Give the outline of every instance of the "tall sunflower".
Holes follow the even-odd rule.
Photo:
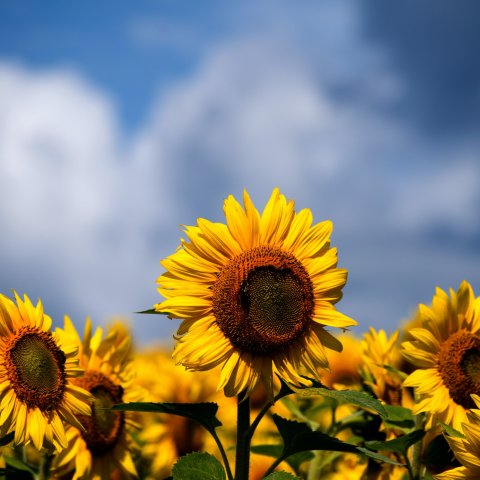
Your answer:
[[[480,476],[480,398],[477,394],[471,396],[477,408],[467,413],[469,421],[462,424],[462,429],[464,437],[445,436],[455,456],[462,466],[444,472],[433,476],[437,480],[478,480]]]
[[[80,418],[85,431],[73,427],[67,430],[68,448],[60,453],[54,460],[54,471],[59,476],[73,474],[73,480],[131,479],[138,477],[131,455],[129,426],[136,426],[129,412],[112,411],[107,409],[115,404],[141,400],[142,392],[134,383],[131,355],[131,342],[124,329],[118,329],[114,325],[104,339],[102,328],[97,328],[93,336],[91,322],[87,319],[83,340],[80,338],[71,320],[65,316],[65,329],[57,329],[58,334],[76,344],[80,354],[80,364],[85,370],[84,375],[75,380],[77,384],[90,392],[93,396],[92,407],[92,415]]]
[[[25,445],[31,442],[38,451],[43,447],[60,450],[68,445],[63,421],[82,428],[77,416],[82,415],[90,415],[90,394],[83,389],[72,384],[72,377],[76,377],[83,372],[78,368],[77,347],[66,341],[61,341],[58,336],[50,332],[51,320],[44,312],[40,300],[35,307],[25,294],[23,302],[14,291],[15,303],[0,293],[0,437],[15,430],[14,443],[18,445]]]
[[[340,300],[347,276],[347,270],[337,268],[337,250],[330,247],[331,221],[325,221],[312,226],[312,212],[308,209],[295,213],[293,201],[289,201],[275,188],[262,214],[257,211],[248,194],[244,191],[244,208],[230,195],[223,206],[227,225],[199,218],[196,226],[189,226],[184,230],[189,240],[182,240],[181,248],[161,262],[167,271],[157,279],[159,293],[167,299],[155,306],[157,311],[168,312],[170,317],[183,319],[177,334],[177,342],[174,353],[175,360],[192,370],[206,370],[222,365],[218,389],[223,388],[228,397],[244,392],[249,393],[262,380],[271,396],[273,389],[273,373],[277,374],[286,381],[297,386],[310,384],[301,376],[302,372],[317,378],[317,365],[326,368],[328,364],[325,347],[338,351],[342,348],[341,343],[326,330],[326,326],[343,328],[356,325],[355,321],[337,311],[333,305]]]
[[[404,386],[414,387],[416,392],[422,399],[414,409],[414,413],[427,412],[428,416],[427,427],[434,426],[439,420],[459,430],[462,423],[467,421],[466,411],[475,406],[471,398],[471,394],[480,394],[480,298],[475,298],[472,287],[464,280],[456,293],[450,289],[450,297],[442,290],[437,287],[431,307],[420,305],[417,314],[418,320],[424,323],[421,328],[413,328],[408,332],[414,339],[403,343],[403,354],[417,369],[410,374],[404,382]]]

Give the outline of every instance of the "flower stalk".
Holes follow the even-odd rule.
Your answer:
[[[249,476],[249,467],[250,445],[251,435],[249,430],[250,424],[250,398],[240,394],[237,398],[238,403],[237,416],[237,444],[236,455],[235,476],[235,480],[248,480]]]

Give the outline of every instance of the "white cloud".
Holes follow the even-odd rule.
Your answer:
[[[3,227],[10,235],[2,237],[2,242],[11,242],[18,247],[29,247],[35,253],[35,247],[50,245],[54,251],[61,245],[69,244],[81,249],[86,239],[98,233],[96,227],[108,223],[112,210],[117,179],[115,166],[118,159],[115,117],[112,107],[104,95],[87,86],[76,74],[67,71],[34,74],[19,67],[3,65],[0,69],[0,160],[1,169],[0,184],[4,201],[0,205]]]
[[[0,172],[2,236],[0,257],[6,272],[13,272],[15,286],[10,278],[2,278],[2,287],[23,289],[25,278],[46,279],[37,291],[66,312],[91,313],[97,323],[113,313],[127,313],[148,307],[156,300],[155,279],[161,270],[157,260],[173,251],[181,234],[178,224],[190,224],[199,216],[222,219],[221,201],[229,192],[238,195],[247,186],[260,208],[274,186],[279,185],[287,196],[297,198],[299,208],[311,207],[317,220],[332,218],[336,224],[334,242],[341,246],[341,265],[351,269],[351,301],[346,293],[342,303],[352,316],[361,315],[367,324],[395,323],[411,305],[399,304],[413,298],[412,291],[431,291],[439,278],[480,280],[473,266],[476,254],[458,251],[443,265],[441,260],[449,251],[418,250],[419,229],[442,220],[455,229],[470,224],[478,215],[478,169],[465,153],[459,166],[450,161],[458,156],[458,150],[432,145],[379,110],[372,78],[362,70],[362,81],[372,93],[372,103],[335,97],[330,90],[331,71],[320,75],[295,48],[282,48],[266,36],[227,43],[209,53],[193,75],[161,95],[145,125],[130,140],[120,137],[114,102],[74,71],[35,72],[17,65],[0,63]],[[176,324],[156,317],[135,318],[134,333],[142,341],[173,330]],[[399,94],[401,81],[392,77],[375,54],[373,75],[384,78],[380,103],[390,96]],[[354,81],[359,70],[339,69],[344,82]]]
[[[209,56],[196,75],[177,87],[158,105],[152,128],[142,139],[143,147],[175,162],[182,175],[180,165],[204,169],[212,174],[227,173],[225,181],[237,188],[242,185],[261,192],[278,184],[287,186],[298,192],[310,184],[312,189],[327,184],[353,166],[376,162],[377,158],[367,159],[371,155],[380,156],[386,149],[403,140],[403,132],[372,111],[350,104],[343,105],[332,99],[324,85],[320,84],[304,62],[297,61],[292,53],[286,53],[280,57],[275,46],[263,44],[256,39],[220,48]]]
[[[239,194],[246,185],[260,206],[274,185],[279,185],[287,195],[296,197],[299,205],[312,208],[318,221],[328,216],[336,222],[334,241],[343,246],[339,256],[342,266],[351,267],[351,296],[346,295],[342,303],[352,316],[359,315],[363,323],[391,327],[420,301],[428,301],[436,284],[455,287],[465,277],[474,283],[480,279],[476,266],[479,254],[454,246],[440,249],[424,236],[439,223],[463,235],[479,231],[471,220],[479,215],[477,168],[470,157],[476,145],[465,148],[461,139],[454,140],[449,148],[431,143],[406,125],[397,122],[373,105],[353,101],[347,102],[336,99],[308,66],[286,53],[280,58],[272,45],[251,41],[226,46],[211,54],[197,74],[180,85],[157,106],[155,119],[143,141],[151,150],[169,161],[171,182],[181,190],[190,175],[189,188],[175,197],[185,208],[186,223],[198,216],[214,216],[220,220],[220,199],[232,191]],[[473,224],[473,229],[458,228]]]
[[[4,266],[2,280],[3,292],[13,287],[22,293],[29,284],[32,296],[42,296],[47,306],[53,304],[60,315],[71,313],[83,316],[90,313],[98,323],[113,314],[126,314],[150,306],[155,296],[155,278],[159,260],[148,255],[145,231],[156,209],[157,199],[162,197],[155,193],[155,183],[148,170],[141,171],[142,164],[134,165],[120,147],[125,143],[119,134],[115,106],[105,93],[95,88],[75,72],[64,70],[35,72],[18,65],[2,64],[0,70],[0,187],[1,194],[0,215],[2,228],[0,257]]]

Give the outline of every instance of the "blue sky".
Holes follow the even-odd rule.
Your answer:
[[[276,185],[301,208],[311,208],[317,221],[332,219],[335,225],[333,243],[339,248],[339,265],[349,270],[349,279],[339,309],[360,321],[359,333],[371,325],[391,331],[421,303],[429,303],[436,286],[456,289],[465,278],[479,291],[480,191],[480,62],[478,58],[480,5],[475,1],[407,1],[395,4],[372,0],[229,2],[160,1],[72,2],[3,1],[0,5],[0,146],[1,292],[13,289],[41,299],[58,325],[66,312],[81,326],[86,314],[99,324],[118,314],[129,318],[138,342],[170,337],[179,324],[161,317],[132,314],[158,301],[154,280],[163,271],[157,262],[175,249],[181,236],[181,224],[193,224],[198,216],[222,221],[222,201],[230,192],[239,198],[246,187],[260,209]]]

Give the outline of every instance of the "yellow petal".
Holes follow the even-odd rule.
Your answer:
[[[28,420],[28,425],[30,436],[35,447],[38,451],[42,448],[45,431],[45,426],[46,420],[38,408],[34,408],[29,411]]]
[[[312,317],[312,320],[322,325],[340,328],[345,328],[357,325],[358,323],[354,320],[338,311],[330,304],[327,302],[323,302],[319,301],[321,302],[316,302],[314,314]]]
[[[27,409],[26,405],[22,402],[17,402],[16,420],[15,425],[15,429],[14,444],[21,445],[25,443],[25,436],[27,420]]]
[[[225,200],[224,207],[224,211],[229,231],[232,236],[238,243],[242,250],[246,250],[251,248],[256,244],[256,240],[258,236],[258,225],[259,221],[258,212],[254,216],[250,211],[250,217],[234,197],[231,195]],[[244,197],[247,196],[249,202],[250,200],[245,191]],[[249,207],[253,206],[250,201]]]

